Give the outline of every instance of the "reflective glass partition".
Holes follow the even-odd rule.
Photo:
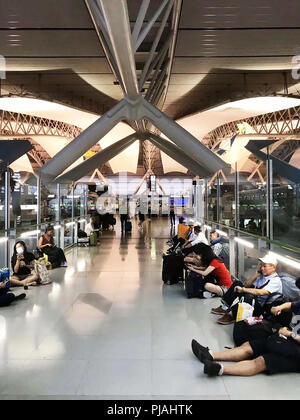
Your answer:
[[[273,241],[252,234],[247,232],[243,232],[227,226],[207,221],[203,221],[203,230],[209,240],[211,229],[217,229],[219,235],[224,237],[228,241],[229,249],[229,267],[231,275],[239,280],[244,281],[251,277],[255,272],[259,265],[259,259],[271,251],[278,260],[277,272],[282,276],[286,274],[295,278],[300,276],[300,248],[285,246],[280,243],[277,244]]]
[[[235,207],[235,171],[227,168],[219,173],[219,186],[220,196],[219,200],[220,210],[219,208],[220,215],[219,219],[222,224],[234,227],[235,225],[236,208]]]
[[[267,236],[267,187],[265,179],[267,171],[265,163],[261,162],[259,172],[255,173],[252,177],[247,174],[239,173],[239,229],[248,231],[251,233],[263,236]]]
[[[218,190],[217,186],[218,180],[217,175],[215,179],[213,182],[208,182],[207,189],[207,210],[208,220],[213,221],[217,221],[218,213],[218,205],[217,190]]]
[[[46,184],[42,182],[41,185],[41,222],[44,223],[51,223],[55,221],[56,219],[56,214],[58,206],[57,197],[57,188],[56,184],[52,183],[48,183]]]
[[[2,237],[2,232],[5,228],[4,210],[5,200],[5,173],[3,172],[1,173],[0,184],[0,225],[1,235]]]
[[[84,216],[85,214],[86,203],[87,191],[86,185],[79,184],[78,183],[74,189],[74,217]]]
[[[37,197],[37,179],[30,179],[30,183],[26,181],[30,178],[27,176],[22,176],[21,173],[16,171],[11,177],[11,199],[10,220],[10,224],[11,228],[16,228],[21,226],[25,227],[29,225],[35,225],[37,220],[37,212],[38,208]]]
[[[273,173],[272,194],[273,210],[273,239],[285,243],[298,247],[300,246],[300,184],[290,180],[281,176],[274,170]]]
[[[71,188],[67,185],[61,185],[60,192],[60,219],[63,220],[68,219],[72,217],[72,192]]]

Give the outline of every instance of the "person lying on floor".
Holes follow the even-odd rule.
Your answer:
[[[31,283],[38,281],[38,275],[34,273],[32,275],[32,271],[34,267],[33,262],[35,260],[35,256],[31,253],[27,251],[26,244],[22,241],[18,241],[14,247],[14,251],[13,255],[11,259],[11,263],[13,271],[13,275],[10,278],[10,282],[11,286],[26,286]]]
[[[66,258],[64,252],[61,248],[56,247],[54,243],[54,230],[53,226],[48,226],[46,229],[45,234],[40,237],[38,245],[39,250],[47,255],[48,257],[49,262],[51,263],[53,268],[60,267],[66,267],[67,263]]]
[[[300,373],[300,300],[291,303],[290,302],[271,308],[271,312],[277,317],[284,311],[291,311],[295,315],[292,320],[291,328],[283,327],[276,333],[267,337],[248,341],[238,347],[218,352],[210,351],[209,347],[204,347],[195,340],[192,340],[192,350],[194,354],[204,365],[204,373],[210,376],[232,375],[239,376],[250,376],[265,372],[270,374],[294,372]],[[217,362],[222,361],[232,361],[237,363],[225,366]],[[296,282],[297,287],[300,288],[300,277]]]
[[[223,315],[217,322],[223,325],[227,325],[235,322],[238,307],[238,303],[233,306],[232,305],[237,298],[243,297],[251,301],[254,299],[254,303],[255,303],[253,316],[260,316],[262,313],[264,304],[269,295],[273,293],[282,293],[282,285],[281,280],[276,271],[277,261],[273,256],[268,255],[263,258],[260,258],[261,266],[251,278],[249,278],[244,284],[240,281],[234,281],[232,285],[222,299],[222,305],[217,308],[212,308],[211,313],[218,315]]]
[[[17,296],[9,290],[4,282],[1,282],[0,285],[0,307],[2,307],[9,306],[12,302],[23,299],[27,296],[25,295],[27,294],[23,293]]]
[[[203,289],[211,293],[215,294],[221,297],[225,295],[230,288],[232,284],[231,276],[222,260],[216,256],[210,246],[204,244],[200,244],[202,245],[198,252],[198,255],[195,257],[187,257],[183,260],[187,263],[187,268],[191,271],[197,273],[203,277]]]

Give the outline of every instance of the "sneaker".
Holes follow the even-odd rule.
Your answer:
[[[213,308],[211,309],[211,313],[218,315],[224,315],[228,312],[222,308],[222,305],[217,308]]]
[[[197,341],[193,339],[191,344],[194,355],[203,363],[204,363],[207,361],[212,361],[213,359],[213,358],[209,352],[209,348],[208,347],[204,347],[197,342]]]
[[[204,363],[204,373],[208,375],[209,376],[219,376],[220,373],[222,368],[222,365],[216,362],[215,362],[207,360]]]
[[[27,296],[25,295],[27,294],[23,293],[17,296],[15,296],[15,300],[21,300],[25,298]]]
[[[216,321],[220,324],[224,325],[228,325],[234,323],[235,321],[231,314],[230,313],[226,313],[224,316],[217,320],[219,321]]]
[[[207,291],[203,292],[203,297],[206,299],[212,298],[216,296],[214,295],[216,294]]]

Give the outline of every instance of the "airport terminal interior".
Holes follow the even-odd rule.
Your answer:
[[[19,0],[0,0],[0,400],[56,399],[141,400],[190,400],[299,399],[300,367],[299,289],[300,283],[300,0],[251,0]],[[248,328],[244,346],[253,352],[244,359],[213,359],[212,352],[235,351],[237,330],[242,324]],[[254,352],[253,322],[255,327],[273,326],[263,339],[268,350]],[[287,306],[293,320],[275,327],[276,304]],[[247,285],[254,276],[269,280],[260,288]],[[278,290],[267,291],[274,275],[281,285]],[[226,300],[234,282],[237,302]],[[262,303],[258,314],[246,295]],[[248,372],[227,373],[239,365],[249,367]],[[260,298],[272,295],[269,313]],[[191,346],[193,339],[211,352]],[[282,350],[270,348],[275,337]],[[288,343],[295,353],[283,354]],[[224,271],[230,284],[222,283]],[[214,256],[206,263],[205,252]],[[275,271],[266,275],[263,266]]]

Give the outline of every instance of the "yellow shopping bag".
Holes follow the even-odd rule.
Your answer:
[[[254,307],[255,303],[255,301],[253,298],[252,305],[245,302],[244,301],[244,297],[242,297],[239,302],[238,307],[236,322],[238,322],[246,319],[253,316]]]

